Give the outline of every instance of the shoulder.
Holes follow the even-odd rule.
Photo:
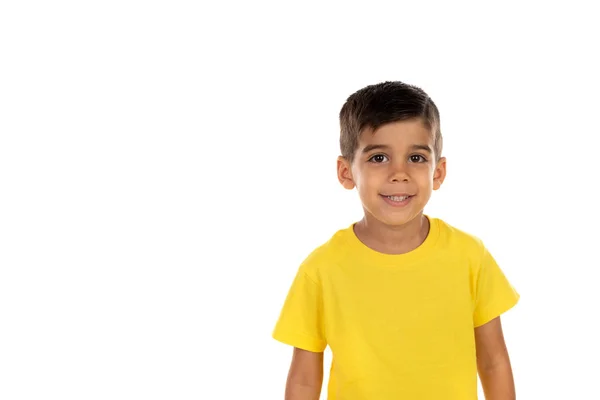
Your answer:
[[[461,265],[468,268],[469,272],[473,277],[477,277],[486,266],[494,265],[495,262],[486,247],[482,239],[478,236],[472,233],[456,227],[443,221],[438,220],[440,232],[440,248],[444,251],[446,259],[451,260],[458,261],[457,265]]]
[[[328,240],[317,247],[303,260],[300,266],[300,272],[305,274],[315,282],[320,281],[323,274],[334,265],[338,265],[342,260],[346,253],[348,242],[348,236],[352,227],[346,227],[335,232]]]
[[[485,246],[481,238],[470,232],[463,230],[436,217],[440,232],[440,244],[450,250],[458,251],[471,257],[480,259],[485,251]]]

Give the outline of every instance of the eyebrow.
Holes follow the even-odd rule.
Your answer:
[[[362,151],[362,153],[367,153],[374,150],[389,150],[391,146],[380,144],[372,144],[365,146],[365,147]],[[431,154],[432,153],[432,149],[429,145],[421,144],[416,144],[411,146],[411,149],[416,150],[422,150],[427,152]]]
[[[381,149],[382,150],[386,150],[390,149],[390,147],[386,145],[378,144],[371,144],[371,145],[364,146],[366,147],[362,150],[363,155],[365,153],[371,152],[369,151]]]
[[[433,152],[430,146],[428,145],[421,144],[417,144],[410,147],[415,150],[423,150],[431,154]]]

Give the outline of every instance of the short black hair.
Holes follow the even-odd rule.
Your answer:
[[[438,108],[429,96],[421,88],[398,81],[388,81],[381,83],[367,86],[352,94],[346,101],[339,114],[340,124],[340,148],[343,157],[352,162],[357,148],[360,134],[366,129],[376,130],[383,125],[394,122],[415,119],[422,119],[428,129],[432,131],[434,142],[434,150],[436,161],[440,160],[443,143],[440,126],[440,118]]]

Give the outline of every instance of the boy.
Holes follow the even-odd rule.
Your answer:
[[[274,339],[295,347],[285,389],[285,400],[319,400],[323,376],[323,352],[328,344],[333,356],[327,392],[329,400],[477,400],[477,372],[488,400],[510,400],[516,398],[510,362],[499,317],[518,302],[519,296],[483,244],[479,239],[427,215],[423,211],[433,191],[440,188],[446,175],[446,159],[441,156],[442,140],[438,108],[422,89],[399,82],[387,82],[365,87],[349,97],[340,112],[341,154],[337,163],[338,179],[345,189],[357,189],[364,211],[362,220],[340,230],[328,241],[313,251],[300,266],[285,302],[273,333]]]

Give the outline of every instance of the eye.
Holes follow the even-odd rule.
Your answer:
[[[427,162],[427,160],[424,156],[420,155],[411,155],[410,157],[410,161],[416,163],[422,163]]]
[[[382,163],[386,161],[387,161],[387,156],[386,156],[382,154],[377,154],[373,156],[367,161],[375,163]]]

